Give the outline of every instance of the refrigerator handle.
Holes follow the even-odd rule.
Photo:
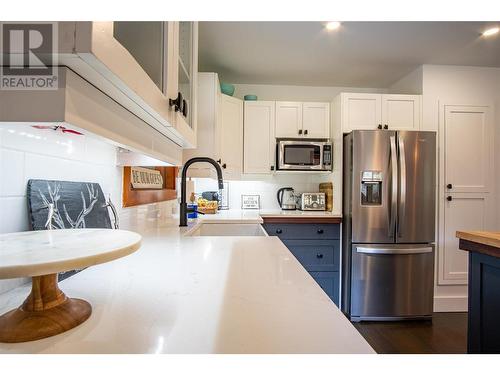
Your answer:
[[[397,231],[398,233],[398,237],[402,237],[403,233],[403,224],[405,215],[406,205],[406,169],[405,154],[404,141],[399,137],[399,150],[400,172],[401,176],[400,177],[400,195],[399,210],[400,208],[399,214],[398,227]]]
[[[430,253],[434,250],[432,247],[410,248],[406,249],[388,248],[379,248],[361,247],[357,247],[356,252],[364,254],[393,254],[397,255],[414,254],[419,254]]]
[[[390,222],[389,229],[389,237],[394,237],[394,230],[396,225],[397,205],[397,160],[396,141],[395,136],[390,136],[391,160],[391,201],[389,211]]]

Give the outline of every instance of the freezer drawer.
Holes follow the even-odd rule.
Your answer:
[[[352,321],[363,320],[389,320],[422,317],[431,317],[433,309],[434,250],[434,245],[428,244],[398,245],[377,245],[353,244],[351,250],[352,261],[351,284],[351,306],[350,313]]]

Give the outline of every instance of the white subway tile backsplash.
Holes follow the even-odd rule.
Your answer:
[[[12,124],[6,125],[2,124],[3,131],[2,142],[2,147],[36,154],[51,155],[56,157],[77,160],[85,160],[85,143],[86,137],[82,135],[77,135],[69,133],[65,133],[48,129],[38,129],[34,128],[30,125],[24,124]]]
[[[88,136],[79,136],[52,131],[35,129],[25,124],[0,124],[0,234],[5,233],[30,230],[26,194],[27,180],[32,179],[45,179],[96,182],[100,184],[106,197],[110,195],[119,212],[121,229],[137,230],[151,224],[152,221],[168,219],[177,208],[177,201],[164,202],[130,208],[121,208],[122,200],[122,179],[123,169],[116,166],[116,147],[99,139]],[[25,283],[29,279],[13,279],[9,280],[0,280],[0,294]]]
[[[0,196],[21,196],[25,195],[26,191],[24,177],[24,160],[25,156],[24,152],[5,149],[0,149]]]
[[[28,211],[26,197],[0,197],[0,233],[5,233],[23,231],[29,230]]]

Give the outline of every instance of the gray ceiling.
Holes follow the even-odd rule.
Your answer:
[[[322,22],[200,22],[199,35],[199,70],[219,72],[222,81],[234,83],[277,84],[324,86],[387,87],[423,63],[500,67],[500,33],[487,39],[479,35],[483,30],[500,22],[344,22],[338,30],[327,33]]]

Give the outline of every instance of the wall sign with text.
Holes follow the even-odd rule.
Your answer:
[[[131,184],[134,189],[163,189],[163,178],[159,170],[141,167],[131,167],[130,171],[131,175]]]
[[[260,195],[241,195],[242,206],[242,209],[259,209],[260,207]]]

